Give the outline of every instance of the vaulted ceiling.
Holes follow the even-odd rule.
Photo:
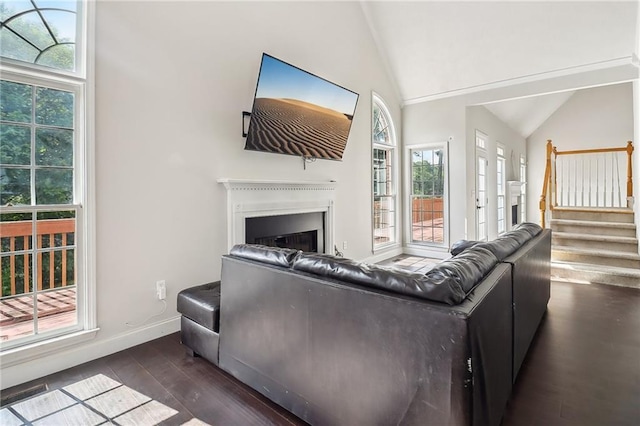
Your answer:
[[[404,105],[515,84],[524,80],[531,81],[561,74],[567,75],[583,70],[605,68],[626,61],[637,65],[637,45],[640,10],[637,1],[593,1],[543,2],[503,1],[495,2],[475,1],[471,2],[447,1],[389,1],[375,2],[363,1],[361,4],[374,38],[395,82]],[[506,123],[526,137],[532,132],[571,96],[572,92],[547,94],[543,97],[510,101],[506,104],[491,103],[487,108]]]

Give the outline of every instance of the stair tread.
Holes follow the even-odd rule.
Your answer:
[[[629,214],[633,214],[633,209],[625,207],[588,207],[576,207],[578,206],[570,207],[561,207],[557,206],[553,207],[552,211],[555,210],[565,212],[577,212],[600,213],[612,213]]]
[[[620,258],[628,259],[633,260],[640,260],[640,254],[616,251],[597,249],[589,249],[577,248],[561,246],[552,246],[552,251],[576,254],[580,254],[603,257]]]
[[[635,223],[616,222],[612,222],[592,221],[586,220],[564,219],[551,219],[551,224],[564,225],[582,226],[595,227],[593,226],[605,227],[620,228],[635,229],[636,227]]]
[[[634,237],[612,236],[608,235],[596,234],[585,234],[562,232],[557,231],[552,234],[553,238],[575,239],[582,240],[587,240],[601,242],[612,242],[621,243],[636,244],[638,243],[638,239]]]
[[[640,278],[640,269],[632,268],[619,267],[603,265],[588,264],[575,262],[563,261],[551,261],[551,268],[559,268],[582,272],[591,272],[604,273],[614,275],[619,275],[629,277],[636,277]]]

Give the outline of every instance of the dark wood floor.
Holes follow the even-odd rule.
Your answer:
[[[640,425],[640,290],[608,286],[554,283],[548,311],[521,371],[503,421],[503,426]],[[59,388],[96,374],[102,373],[180,412],[163,424],[181,424],[195,417],[214,426],[221,425],[305,424],[298,419],[204,360],[188,356],[179,342],[179,334],[173,334],[145,344],[3,391],[3,396],[45,382],[50,389]]]

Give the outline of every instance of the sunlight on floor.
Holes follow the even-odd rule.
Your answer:
[[[59,389],[53,390],[10,405],[0,410],[0,424],[5,426],[36,425],[78,425],[89,426],[115,423],[122,425],[149,426],[156,425],[173,416],[178,412],[104,375],[100,374]],[[208,426],[203,422],[193,418],[182,426]]]

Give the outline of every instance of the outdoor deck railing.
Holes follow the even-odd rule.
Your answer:
[[[75,284],[74,276],[69,277],[68,266],[68,252],[74,249],[73,244],[69,242],[69,235],[75,235],[75,219],[63,219],[37,220],[36,243],[37,290],[43,290],[64,287]],[[25,221],[3,222],[0,226],[0,236],[3,246],[2,261],[0,271],[0,282],[9,281],[8,291],[3,284],[1,297],[5,297],[31,292],[30,284],[33,277],[31,257],[35,253],[32,249],[33,221]],[[45,281],[45,271],[48,276]],[[18,275],[23,279],[17,280]],[[45,261],[48,267],[45,269]]]

